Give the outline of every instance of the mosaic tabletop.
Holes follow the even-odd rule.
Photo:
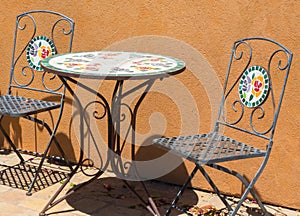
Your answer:
[[[95,51],[93,52],[88,52],[70,53],[53,55],[41,61],[41,67],[46,71],[58,74],[64,76],[75,77],[99,78],[104,79],[142,79],[147,78],[162,77],[182,72],[185,68],[185,63],[179,59],[171,57],[146,53],[130,52],[106,51]]]

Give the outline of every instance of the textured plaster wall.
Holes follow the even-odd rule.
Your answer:
[[[13,39],[13,34],[16,15],[24,11],[36,9],[44,9],[53,10],[66,14],[75,20],[76,30],[73,46],[73,51],[79,51],[100,50],[104,48],[122,49],[132,49],[136,51],[149,51],[177,56],[188,62],[190,68],[197,68],[197,59],[191,59],[188,54],[196,51],[200,63],[209,71],[216,73],[218,81],[214,80],[204,80],[204,82],[218,82],[223,83],[224,75],[233,41],[240,38],[251,36],[260,36],[269,37],[280,42],[294,52],[294,59],[274,141],[275,145],[269,162],[256,187],[264,201],[294,208],[300,208],[300,169],[298,165],[300,161],[299,104],[300,99],[299,92],[299,48],[300,32],[299,28],[300,18],[300,1],[294,0],[248,1],[244,0],[232,1],[152,0],[143,1],[137,0],[87,0],[83,1],[69,0],[36,1],[30,0],[13,0],[1,2],[0,29],[0,58],[1,72],[0,88],[2,95],[6,90],[11,58],[11,50]],[[200,121],[199,131],[207,131],[211,125],[211,109],[208,102],[210,98],[202,83],[194,82],[194,75],[191,71],[187,71],[182,74],[176,76],[190,91],[196,102],[196,107],[184,115],[190,115],[191,124]],[[166,135],[176,135],[181,129],[176,116],[179,111],[172,108],[172,100],[165,100],[165,104],[160,104],[154,94],[150,94],[139,111],[144,114],[138,117],[138,123],[143,124],[140,133],[147,134],[149,141],[152,136],[148,118],[153,110],[163,112],[167,119]],[[41,151],[43,146],[36,144],[45,141],[45,136],[39,135],[39,129],[33,128],[26,123],[14,121],[11,127],[10,133],[22,148],[34,151]],[[68,146],[70,154],[76,157],[78,150],[77,141],[71,125],[72,121],[71,113],[72,99],[68,96],[66,102],[65,114],[58,132],[59,138]],[[223,192],[236,194],[240,193],[240,185],[222,176],[216,176],[221,184]],[[171,52],[175,48],[167,45],[176,39],[183,47],[182,52]],[[185,176],[185,169],[180,173],[164,179],[174,182],[181,182],[180,176]],[[209,188],[198,175],[192,186],[208,189]],[[252,164],[244,163],[242,167],[245,173],[252,173]],[[22,129],[22,138],[15,132],[24,127],[27,129]],[[189,100],[183,100],[188,111],[189,105]],[[190,163],[186,163],[187,169],[191,168]],[[7,145],[2,143],[2,136],[0,145]]]

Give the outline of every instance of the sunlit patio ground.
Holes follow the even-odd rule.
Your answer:
[[[122,180],[104,174],[101,178],[75,192],[64,201],[47,211],[48,215],[71,216],[81,216],[85,215],[102,216],[117,216],[121,215],[140,216],[146,216],[151,215],[143,206],[137,197],[127,188]],[[31,216],[38,215],[50,198],[60,186],[63,180],[59,180],[58,182],[48,185],[32,194],[32,196],[26,196],[26,191],[9,185],[4,185],[1,179],[0,190],[0,215],[3,216]],[[158,207],[162,216],[178,190],[177,186],[155,181],[147,181],[146,185]],[[186,207],[198,205],[200,207],[210,205],[214,206],[218,210],[224,208],[223,204],[215,194],[208,192],[188,189],[180,201],[180,204]],[[8,168],[2,165],[6,164],[10,166],[18,164],[18,159],[14,153],[4,154],[3,151],[0,155],[0,172],[2,173],[1,178],[6,178],[2,171]],[[300,213],[298,211],[276,206],[267,205],[267,208],[271,214],[279,216],[287,215],[290,216],[296,216]],[[239,211],[239,215],[261,215],[257,210],[257,205],[249,200]],[[90,178],[78,172],[71,181],[69,185],[63,193],[65,193],[75,185],[77,185]],[[145,194],[140,184],[136,182],[129,183],[145,198]],[[23,154],[26,160],[32,158],[32,155]],[[173,209],[172,215],[181,215]],[[227,197],[234,203],[238,199]],[[35,159],[29,162],[33,162],[39,159]]]

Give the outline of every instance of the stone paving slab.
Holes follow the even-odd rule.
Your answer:
[[[122,180],[106,175],[105,175],[84,187],[74,193],[65,200],[47,212],[51,216],[84,216],[89,215],[98,216],[117,216],[121,215],[130,216],[151,216],[152,214],[145,209],[138,198],[127,188]],[[28,216],[34,216],[38,214],[62,183],[57,183],[37,192],[34,192],[32,196],[26,196],[26,191],[9,187],[9,186],[0,185],[0,216]],[[146,185],[150,192],[162,215],[165,211],[178,190],[177,186],[155,181],[147,181]],[[225,207],[216,195],[212,193],[196,190],[189,190],[185,192],[183,197],[179,201],[181,205],[190,206],[196,205],[201,206],[212,204],[218,209]],[[268,210],[274,215],[279,216],[298,216],[296,211],[274,206],[267,206]],[[81,173],[77,173],[63,192],[65,193],[75,185],[81,183],[89,178]],[[251,215],[256,216],[260,214],[254,212],[250,212],[251,207],[256,208],[256,204],[249,203],[248,207],[243,207],[238,215]],[[16,162],[16,157],[11,155],[0,155],[0,164]],[[141,185],[137,182],[129,182],[142,196],[146,197]],[[171,215],[184,215],[179,213],[174,210]]]

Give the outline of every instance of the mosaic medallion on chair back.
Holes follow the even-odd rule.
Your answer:
[[[45,58],[52,55],[56,54],[55,51],[55,47],[53,42],[52,41],[52,40],[45,36],[36,36],[38,37],[34,37],[29,43],[27,47],[26,57],[30,67],[38,71],[42,71],[42,69],[40,65],[40,61]]]
[[[239,96],[242,103],[247,107],[253,108],[258,106],[262,104],[265,100],[267,97],[269,90],[269,77],[267,72],[263,67],[259,66],[252,66],[243,72],[243,73],[240,79],[238,91],[239,91]]]

